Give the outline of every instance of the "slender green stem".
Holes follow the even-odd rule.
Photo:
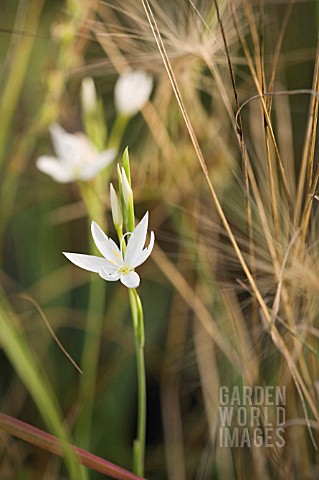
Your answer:
[[[138,394],[138,410],[137,433],[137,437],[134,442],[133,455],[133,472],[142,477],[144,474],[145,444],[146,436],[146,378],[145,369],[144,346],[144,322],[142,305],[139,297],[135,289],[130,289],[129,294],[134,328],[137,370]]]
[[[99,282],[91,281],[89,288],[89,299],[88,312],[81,364],[83,371],[80,381],[79,390],[79,394],[82,410],[75,432],[76,438],[84,449],[89,449],[91,444],[92,427],[98,368],[98,362],[99,358],[103,324],[103,318],[102,314],[105,306],[105,286],[104,282]],[[83,467],[83,475],[86,480],[90,478],[89,471]]]
[[[146,428],[146,387],[145,368],[144,351],[144,347],[140,345],[136,341],[136,354],[137,368],[138,390],[138,415],[137,438],[134,443],[138,448],[134,452],[134,473],[140,476],[144,475],[145,446]]]
[[[103,314],[105,306],[105,282],[101,282],[91,281],[89,288],[89,297],[88,312],[81,364],[83,371],[79,388],[79,394],[83,409],[76,430],[77,439],[81,442],[81,446],[86,449],[90,448],[92,423],[98,370],[98,362],[99,358],[103,324]],[[95,220],[105,228],[105,221],[103,213],[103,209],[91,187],[86,184],[80,184],[80,189],[88,214],[88,230],[90,231],[91,220]],[[91,241],[90,249],[92,256],[96,254],[94,242]],[[85,472],[87,480],[89,472]]]
[[[81,442],[83,448],[88,449],[90,445],[91,429],[95,395],[97,375],[97,371],[101,339],[101,331],[103,327],[102,316],[105,305],[105,284],[102,282],[91,281],[89,288],[89,298],[88,313],[81,365],[83,369],[83,373],[80,384],[80,398],[83,406],[83,410],[76,429],[77,437]]]
[[[130,117],[123,115],[119,113],[115,119],[108,141],[108,148],[113,148],[118,149],[120,146],[121,141],[123,137],[124,132],[128,123],[130,119]]]
[[[146,432],[146,374],[145,369],[144,346],[145,340],[143,307],[139,296],[135,288],[129,290],[129,296],[133,322],[135,342],[137,374],[137,392],[138,396],[137,427],[137,437],[134,442],[133,449],[133,472],[138,475],[144,477],[144,471],[145,450]],[[132,198],[128,212],[126,226],[128,232],[133,232],[135,227],[134,204]],[[126,247],[122,230],[117,229],[119,240],[124,255]],[[128,177],[130,178],[129,164],[127,164]]]

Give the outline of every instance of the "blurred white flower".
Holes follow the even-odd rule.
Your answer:
[[[108,281],[115,281],[119,280],[128,288],[137,288],[140,282],[140,276],[133,270],[143,263],[148,258],[152,251],[155,239],[153,230],[150,235],[150,242],[148,247],[144,248],[147,233],[148,223],[148,211],[132,233],[129,233],[130,237],[127,244],[124,255],[123,254],[123,244],[119,248],[113,240],[107,237],[100,227],[94,222],[92,222],[91,229],[94,241],[98,249],[104,258],[90,255],[62,252],[74,264],[86,270],[97,273],[104,279]]]
[[[60,183],[66,183],[78,180],[86,181],[95,177],[101,170],[109,165],[116,158],[116,151],[112,148],[99,153],[86,135],[82,133],[71,134],[66,132],[59,124],[53,124],[50,129],[52,141],[56,156],[41,156],[36,160],[36,165],[39,170],[49,175],[56,181]]]
[[[115,85],[115,104],[118,112],[129,116],[134,116],[144,105],[150,96],[153,86],[153,81],[152,77],[142,70],[138,70],[133,72],[129,72],[121,74]]]

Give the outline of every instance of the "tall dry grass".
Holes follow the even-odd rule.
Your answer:
[[[275,6],[272,2],[183,0],[178,2],[123,0],[92,4],[92,10],[80,22],[71,8],[65,18],[75,29],[69,43],[59,43],[61,59],[67,60],[75,48],[78,53],[76,64],[57,63],[55,72],[61,80],[54,111],[73,130],[78,129],[77,104],[72,98],[83,75],[92,74],[107,106],[107,122],[112,120],[112,90],[117,74],[129,69],[144,69],[154,76],[156,84],[151,100],[127,129],[122,146],[130,146],[137,212],[151,209],[152,226],[158,241],[152,264],[145,267],[142,293],[146,303],[147,358],[149,387],[148,447],[146,473],[149,478],[189,479],[194,478],[316,478],[318,432],[318,250],[317,185],[318,177],[316,141],[318,106],[318,50],[314,40],[317,27],[314,4],[289,2]],[[129,440],[134,427],[134,410],[128,401],[127,390],[132,389],[132,350],[122,292],[118,291],[107,303],[105,315],[93,313],[103,323],[90,448],[128,466]],[[218,409],[220,386],[278,385],[287,387],[285,442],[284,448],[220,448],[218,439],[220,420]],[[68,330],[79,342],[71,351],[79,356],[85,330],[87,279],[56,259],[24,287],[23,275],[5,265],[2,276],[7,280],[7,293],[25,291],[40,303],[58,331]],[[39,358],[46,358],[50,375],[59,392],[66,388],[68,400],[59,397],[71,426],[81,418],[81,400],[77,396],[78,381],[69,373],[59,378],[57,364],[62,361],[51,345],[51,338],[30,307],[12,298],[12,303],[27,326],[22,330]],[[44,225],[58,229],[49,251],[60,248],[63,241],[71,234],[84,250],[83,219],[85,212],[75,189],[68,189],[59,205],[55,203],[57,188],[39,184],[37,190],[47,202],[41,218]],[[16,158],[21,159],[19,172],[32,172],[30,182],[36,176],[31,161],[35,137],[26,134],[16,148],[19,154],[27,141],[29,155],[9,156],[7,178]],[[6,384],[5,409],[17,391],[22,399],[8,412],[15,415],[26,411],[27,394],[15,377]],[[55,461],[40,457],[47,472]],[[48,89],[43,105],[47,108],[53,93]],[[17,199],[15,204],[17,221],[21,207]],[[34,131],[42,133],[47,123]],[[35,341],[41,332],[41,346]]]

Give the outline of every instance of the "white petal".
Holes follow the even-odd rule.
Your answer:
[[[98,249],[103,256],[108,260],[114,263],[118,266],[122,265],[123,261],[121,253],[118,247],[113,240],[107,237],[107,236],[99,226],[94,220],[91,225],[91,230],[94,241]]]
[[[80,162],[83,156],[83,139],[76,135],[67,133],[59,124],[53,124],[50,129],[54,149],[58,157],[61,161],[66,163],[72,165]]]
[[[89,180],[95,177],[100,171],[108,166],[115,159],[117,151],[113,149],[109,149],[97,155],[89,162],[84,162],[80,174],[80,178],[83,180]]]
[[[73,176],[69,169],[64,166],[58,159],[54,157],[45,156],[41,156],[37,159],[36,164],[37,168],[44,173],[50,176],[57,182],[62,183],[66,183],[70,182],[74,180]]]
[[[133,261],[140,255],[143,249],[146,239],[147,230],[148,226],[148,213],[147,211],[143,218],[136,227],[133,232],[129,239],[126,250],[125,255],[125,263],[132,266]]]
[[[135,259],[131,265],[130,263],[131,268],[135,268],[137,267],[146,261],[146,260],[150,255],[153,249],[155,240],[155,236],[153,230],[150,235],[150,241],[149,246],[142,251],[140,255],[136,258]]]
[[[117,154],[117,150],[113,148],[111,148],[104,151],[103,151],[97,155],[96,156],[95,161],[98,163],[103,164],[104,168],[105,167],[111,163],[112,163],[115,158]]]
[[[84,269],[98,274],[102,267],[103,268],[109,269],[108,262],[104,258],[98,257],[91,255],[87,255],[65,252],[62,253],[74,264]]]
[[[136,288],[139,286],[140,282],[140,278],[138,274],[136,272],[132,271],[127,274],[122,274],[120,278],[121,282],[128,288]]]
[[[116,271],[110,274],[108,270],[104,268],[102,268],[99,272],[100,277],[107,281],[115,281],[119,280],[121,275],[118,273]]]

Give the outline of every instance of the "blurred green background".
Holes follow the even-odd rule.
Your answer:
[[[212,439],[217,426],[218,384],[246,381],[202,326],[202,306],[216,322],[230,349],[240,353],[236,328],[227,320],[229,298],[241,310],[242,334],[248,345],[241,361],[249,358],[251,345],[250,314],[246,316],[247,292],[240,290],[235,278],[242,277],[241,268],[230,259],[217,215],[140,2],[101,2],[30,0],[2,1],[0,8],[0,188],[1,308],[12,315],[16,328],[52,386],[75,444],[130,470],[131,449],[136,427],[136,382],[134,344],[127,291],[121,284],[110,284],[68,263],[61,251],[88,252],[90,248],[89,218],[78,184],[58,184],[35,167],[38,156],[53,153],[48,127],[57,121],[69,132],[84,131],[80,98],[81,81],[85,76],[93,76],[99,98],[103,100],[105,124],[110,132],[116,116],[113,94],[116,79],[127,67],[143,69],[154,77],[152,100],[137,116],[130,120],[120,142],[118,158],[108,170],[108,177],[117,184],[116,164],[124,148],[129,145],[137,219],[148,209],[159,249],[140,270],[142,281],[139,290],[145,313],[148,408],[146,476],[153,479],[247,478],[259,471],[247,461],[251,452],[242,452],[241,462],[229,453],[219,452]],[[208,165],[209,174],[239,238],[244,238],[244,198],[240,156],[233,119],[228,116],[224,93],[236,111],[221,34],[212,2],[198,0],[195,5],[209,26],[209,31],[187,1],[178,0],[177,4],[152,2],[193,127]],[[311,88],[315,61],[318,24],[318,2],[296,2],[289,18],[279,56],[275,90]],[[0,478],[4,480],[68,479],[68,474],[60,459],[0,432]],[[45,430],[49,427],[6,353],[6,340],[2,340],[0,388],[1,411]],[[275,122],[284,156],[293,152],[296,178],[300,167],[310,95],[288,97],[283,108],[274,100]],[[259,2],[249,2],[257,30],[263,28],[265,77],[269,79],[277,43],[289,3],[265,2],[262,16]],[[42,308],[54,332],[73,359],[80,365],[89,314],[98,350],[97,380],[80,394],[81,377],[56,344],[34,304],[20,294],[27,294]],[[233,62],[240,103],[257,93],[232,21],[228,2],[219,2]],[[308,457],[292,459],[296,446],[293,441],[280,460],[267,456],[264,478],[299,478],[306,462],[306,472],[318,469],[305,429],[301,435]],[[258,160],[260,144],[255,118],[263,125],[252,103],[242,111],[248,152]],[[265,354],[260,356],[259,384],[276,377],[280,362],[265,339],[264,327],[258,326],[258,338],[266,345]],[[100,212],[111,237],[116,238],[110,215],[107,183],[99,187]],[[234,3],[242,33],[256,56],[244,1]],[[94,402],[90,425],[81,422],[88,394]],[[295,477],[286,477],[275,461],[294,465]],[[91,471],[90,479],[105,478]],[[277,116],[280,107],[288,116]],[[273,290],[265,288],[265,294],[273,295]]]

